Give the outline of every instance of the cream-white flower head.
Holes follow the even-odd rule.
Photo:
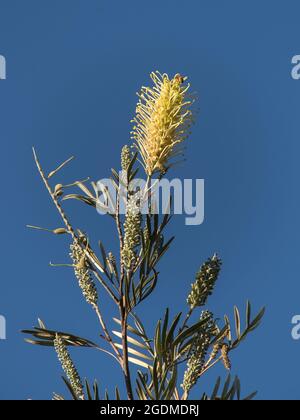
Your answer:
[[[158,72],[152,72],[150,76],[154,83],[154,87],[143,87],[138,95],[139,99],[136,109],[136,115],[133,120],[134,124],[132,135],[135,145],[140,153],[146,173],[150,176],[156,171],[163,172],[168,169],[171,158],[178,155],[182,154],[182,150],[179,145],[187,138],[192,119],[192,114],[191,107],[193,100],[186,94],[189,88],[189,84],[185,84],[186,78],[178,74],[171,79],[165,74],[161,74]]]

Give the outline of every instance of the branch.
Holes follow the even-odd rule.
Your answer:
[[[37,167],[41,177],[49,193],[51,198],[61,217],[66,227],[68,232],[76,243],[81,246],[79,239],[74,230],[70,222],[58,200],[58,199],[52,190],[39,161],[35,150],[33,147],[33,153],[35,161]],[[93,256],[91,255],[87,249],[83,249],[88,259],[99,271],[103,272],[102,268],[97,262]]]
[[[122,365],[122,357],[119,351],[115,345],[110,335],[104,320],[100,310],[98,306],[97,305],[93,305],[93,307],[97,315],[101,326],[105,335],[106,340],[111,346],[115,353],[116,353],[118,362]]]
[[[118,304],[119,306],[119,300],[115,295],[113,291],[111,289],[105,282],[102,278],[97,271],[93,271],[93,273],[98,280],[107,292],[112,299],[113,299],[117,306]]]
[[[127,318],[126,309],[124,308],[120,308],[121,321],[122,335],[123,360],[123,369],[127,394],[129,400],[134,400],[133,392],[132,388],[130,370],[129,366],[128,353],[128,348],[127,327]]]

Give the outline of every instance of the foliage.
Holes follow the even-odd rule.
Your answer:
[[[159,276],[158,267],[160,260],[170,247],[174,237],[165,239],[165,229],[171,219],[169,212],[160,217],[150,206],[146,215],[141,212],[143,201],[151,196],[151,183],[154,173],[160,179],[165,176],[172,165],[171,159],[183,151],[177,148],[185,140],[191,121],[193,99],[186,94],[190,85],[185,85],[186,78],[177,75],[172,79],[158,73],[152,73],[154,88],[142,88],[134,122],[133,136],[137,152],[133,153],[127,144],[121,151],[121,173],[113,169],[111,179],[116,191],[116,200],[113,199],[104,185],[92,183],[90,189],[86,184],[88,179],[65,185],[60,183],[52,186],[51,181],[72,159],[72,157],[46,176],[34,149],[34,157],[40,175],[65,226],[50,230],[33,226],[29,227],[51,232],[56,235],[70,235],[71,264],[65,264],[72,267],[84,299],[95,313],[100,323],[102,343],[95,343],[78,335],[48,329],[40,319],[36,328],[22,331],[29,337],[25,340],[34,345],[54,347],[66,376],[63,380],[73,400],[90,400],[109,399],[108,391],[100,392],[97,381],[91,384],[81,379],[68,351],[74,346],[97,350],[111,356],[120,367],[124,377],[128,399],[153,400],[185,400],[189,398],[190,392],[204,374],[219,362],[223,362],[225,370],[231,370],[230,354],[259,325],[264,313],[264,309],[253,317],[250,302],[246,306],[245,326],[243,327],[239,309],[234,306],[234,324],[226,314],[222,324],[206,307],[208,298],[212,294],[220,273],[222,262],[215,254],[201,266],[187,295],[186,308],[182,313],[172,314],[167,308],[163,317],[159,319],[153,332],[149,334],[137,313],[139,304],[148,299],[158,285]],[[112,217],[116,225],[120,251],[118,256],[106,251],[102,241],[99,242],[99,253],[93,249],[88,235],[72,225],[62,206],[64,201],[74,199],[99,210],[107,210],[108,217]],[[233,381],[229,374],[222,389],[219,377],[211,395],[203,394],[201,400],[241,400],[240,382],[237,376]],[[98,298],[98,287],[102,287],[115,304],[117,311],[113,318],[115,330],[108,328]],[[148,179],[145,188],[137,193],[132,186],[141,165]],[[125,216],[120,215],[121,201],[125,198],[127,204]],[[136,378],[132,378],[131,364],[138,367]],[[119,388],[115,387],[114,399],[121,399]],[[78,188],[80,192],[65,193],[68,188]],[[54,400],[63,400],[63,396],[54,393]],[[252,394],[245,399],[252,399],[256,394]],[[183,376],[181,367],[185,367]]]

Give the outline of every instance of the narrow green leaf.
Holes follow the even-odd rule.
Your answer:
[[[255,318],[252,322],[251,324],[250,322],[250,330],[251,332],[255,330],[259,325],[265,313],[265,308],[263,308]]]
[[[154,400],[154,398],[150,389],[147,384],[143,375],[142,372],[138,371],[138,374],[139,380],[144,389],[144,392],[145,390],[147,396],[152,400]]]
[[[173,345],[175,346],[178,344],[183,343],[184,340],[188,338],[193,334],[199,331],[203,325],[205,325],[209,319],[209,317],[197,322],[197,323],[181,332],[175,339]]]
[[[133,337],[128,336],[127,338],[128,342],[134,345],[143,349],[148,349],[148,347],[144,344],[132,338]],[[122,334],[120,332],[116,331],[112,331],[113,334],[120,338],[122,338]]]
[[[116,385],[115,390],[115,397],[117,401],[121,400],[120,393],[118,388]]]
[[[155,352],[158,357],[160,357],[162,353],[161,333],[161,320],[159,320],[156,327],[154,343]]]
[[[236,390],[237,400],[240,400],[241,398],[241,386],[240,381],[238,377],[236,377]]]
[[[99,401],[100,400],[99,389],[97,381],[95,379],[93,386],[94,395],[94,399],[95,401]]]
[[[215,385],[211,396],[211,400],[215,400],[217,398],[221,383],[221,377],[218,377],[217,381]]]
[[[139,398],[139,400],[147,400],[147,397],[145,393],[142,388],[141,384],[140,384],[139,380],[136,380],[137,389],[136,390],[137,394]]]
[[[222,398],[223,401],[226,397],[226,395],[228,392],[231,380],[231,375],[229,374],[224,385],[224,386],[221,398]]]
[[[46,327],[43,321],[39,318],[38,319],[38,323],[41,329],[45,329],[46,331]]]
[[[84,203],[90,205],[88,206],[96,207],[96,201],[94,198],[92,199],[89,197],[84,196],[76,194],[71,194],[64,196],[62,199],[62,201],[64,201],[72,199],[78,200],[84,202]]]
[[[154,393],[155,399],[157,400],[161,399],[159,397],[159,391],[158,376],[157,367],[158,363],[158,359],[155,357],[153,365],[152,377]]]
[[[117,172],[114,168],[111,168],[111,171],[114,177],[118,184],[120,181],[119,174]]]
[[[172,372],[172,375],[168,385],[163,395],[163,399],[166,400],[171,400],[173,396],[175,389],[177,381],[177,368],[175,367]]]
[[[138,155],[138,153],[136,152],[133,157],[128,168],[128,174],[130,175],[132,171],[134,165],[137,159]]]
[[[169,310],[167,307],[165,314],[163,326],[162,330],[162,334],[161,339],[164,350],[166,349],[167,345],[166,346],[167,331],[169,319]]]
[[[171,343],[173,339],[175,330],[178,324],[182,314],[182,312],[180,312],[180,313],[176,315],[169,330],[167,334],[166,343],[166,344],[168,347]]]
[[[131,357],[128,358],[128,359],[130,362],[134,364],[145,368],[148,369],[149,365],[149,363],[146,363],[138,359]]]
[[[86,378],[85,381],[85,385],[87,394],[88,400],[93,400],[93,399],[90,387],[88,382]]]
[[[91,192],[86,186],[85,184],[80,181],[79,181],[75,183],[77,184],[76,185],[90,198],[94,200],[95,200],[95,198]]]
[[[241,324],[240,315],[237,307],[235,305],[234,309],[235,321],[236,331],[236,335],[239,340],[241,336]]]
[[[129,325],[127,325],[127,327],[128,331],[140,337],[144,337],[144,334],[140,332],[136,329]],[[121,321],[119,319],[115,318],[112,319],[119,325],[121,325]]]
[[[252,400],[256,397],[258,393],[256,392],[254,392],[248,396],[242,400],[246,401],[250,401]]]
[[[128,351],[129,353],[141,358],[151,361],[153,360],[152,358],[134,349],[130,347],[128,347]],[[116,347],[122,350],[123,348],[122,344],[114,343]]]
[[[105,270],[107,270],[107,255],[103,244],[99,239],[99,245],[102,256],[103,264]]]
[[[225,315],[224,317],[226,326],[227,326],[228,336],[228,341],[231,346],[232,341],[232,337],[231,328],[230,322],[228,316]]]
[[[251,321],[251,305],[250,301],[247,301],[246,310],[246,325],[247,329],[249,328]]]

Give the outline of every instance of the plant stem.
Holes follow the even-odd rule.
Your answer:
[[[34,148],[33,149],[33,153],[36,165],[47,190],[48,190],[50,196],[62,219],[66,227],[68,232],[71,236],[74,241],[81,246],[78,237],[61,205],[58,200],[51,188],[47,178],[39,161],[38,157]],[[102,266],[101,268],[98,263],[89,252],[88,250],[84,249],[84,251],[89,261],[101,272],[103,272]]]
[[[109,333],[107,328],[100,310],[98,306],[97,305],[93,305],[93,307],[97,315],[101,326],[105,335],[106,341],[110,344],[112,348],[115,352],[117,356],[119,362],[121,363],[122,359],[122,357],[119,351],[115,345]]]
[[[123,359],[123,370],[126,388],[127,392],[128,400],[134,400],[132,388],[130,371],[129,367],[128,354],[128,350],[127,329],[127,315],[126,311],[127,310],[122,307],[120,307],[121,323],[122,333],[122,337]]]
[[[53,202],[57,209],[69,233],[76,242],[78,242],[78,240],[77,236],[61,206],[52,190],[42,168],[37,156],[35,149],[33,147],[33,153],[36,165],[43,181],[51,197]]]
[[[110,297],[111,297],[117,306],[119,304],[119,300],[115,295],[114,293],[102,278],[98,272],[97,271],[93,271],[94,276],[98,279],[100,283],[104,288],[107,292]]]
[[[128,313],[125,300],[124,291],[125,269],[124,264],[122,260],[122,255],[124,240],[122,228],[121,224],[120,211],[120,191],[117,191],[117,197],[115,219],[119,239],[120,247],[120,276],[119,291],[120,299],[118,304],[120,313],[121,326],[122,342],[122,347],[123,353],[121,361],[127,393],[128,400],[132,400],[134,399],[133,395],[129,365],[128,356],[127,322]]]
[[[193,309],[190,309],[186,316],[186,317],[182,326],[180,329],[180,333],[181,332],[186,328],[187,323],[191,316],[193,312]]]
[[[203,376],[203,374],[207,372],[210,369],[220,362],[222,359],[222,357],[219,357],[219,358],[212,362],[210,361],[207,362],[202,371],[199,377]]]

